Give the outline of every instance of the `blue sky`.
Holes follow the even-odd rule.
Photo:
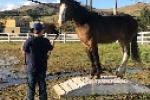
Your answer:
[[[33,4],[27,0],[0,0],[0,10],[9,10],[11,9],[20,7],[22,5],[28,5]],[[114,6],[114,1],[116,0],[93,0],[93,6],[96,8],[103,8],[101,9],[106,8],[113,8]],[[150,0],[118,0],[118,7],[120,7],[133,4],[137,2],[137,1],[141,1],[141,2],[143,1],[147,3],[150,3]],[[37,1],[46,2],[50,2],[48,3],[53,2],[59,2],[59,0],[39,0]],[[76,0],[79,1],[83,4],[85,4],[85,1],[87,0]]]

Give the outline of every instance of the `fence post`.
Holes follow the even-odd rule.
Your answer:
[[[29,33],[27,33],[27,38],[26,36],[27,40],[29,37]]]
[[[64,31],[64,43],[66,43],[66,33]]]
[[[8,42],[10,42],[10,33],[7,33],[8,37]]]
[[[142,40],[142,46],[144,43],[144,34],[142,32],[141,36]]]
[[[48,36],[46,32],[44,35],[45,38],[48,38],[46,37]]]

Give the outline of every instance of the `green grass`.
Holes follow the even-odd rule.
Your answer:
[[[65,43],[67,44],[59,43],[57,42],[54,49],[49,57],[48,64],[49,67],[48,70],[54,72],[52,71],[70,70],[74,69],[78,70],[83,69],[89,69],[90,67],[90,62],[86,54],[85,49],[82,45],[82,44],[77,42],[75,43]],[[119,45],[120,44],[113,43],[115,44],[106,44],[108,45],[100,44],[99,46],[99,50],[100,60],[104,68],[105,66],[106,70],[107,68],[111,68],[113,69],[117,67],[120,63],[122,59],[122,51]],[[13,42],[9,43],[5,42],[7,43],[0,43],[0,52],[1,52],[0,56],[8,55],[11,56],[16,56],[20,61],[17,67],[19,70],[20,66],[24,64],[24,56],[22,53],[20,48],[21,48],[22,43],[17,43]],[[141,58],[142,60],[143,65],[142,66],[144,68],[149,69],[150,63],[150,45],[146,44],[148,45],[139,45]],[[128,66],[133,66],[136,64],[130,59],[128,63]],[[140,66],[142,65],[138,65]]]
[[[90,69],[90,62],[86,54],[85,49],[81,43],[80,42],[70,43],[65,43],[67,44],[57,42],[56,41],[54,50],[52,51],[48,61],[48,72],[53,72],[73,70],[77,70]],[[100,60],[102,64],[102,67],[106,69],[107,71],[109,70],[116,69],[119,65],[122,59],[122,51],[119,45],[120,44],[114,43],[112,44],[106,44],[108,45],[100,44],[99,46],[99,50]],[[14,70],[19,71],[23,69],[24,60],[24,56],[22,53],[20,48],[21,48],[22,43],[10,42],[11,43],[4,42],[6,43],[0,43],[0,52],[1,52],[0,56],[6,56],[4,55],[11,56],[15,56],[20,60],[19,64],[15,65]],[[141,67],[148,71],[150,70],[150,45],[147,44],[143,45],[139,45],[140,53],[143,65],[135,65],[135,63],[130,59],[128,63],[128,66],[131,67]],[[130,74],[126,76],[130,76],[129,78],[132,78],[132,75],[131,75]],[[145,74],[148,73],[147,71]],[[139,74],[140,76],[142,75],[140,74]]]
[[[88,58],[85,52],[85,50],[81,43],[78,42],[74,43],[68,43],[64,44],[62,43],[56,42],[54,50],[52,51],[48,61],[48,72],[52,72],[63,71],[88,69],[90,69],[90,63]],[[150,45],[146,44],[144,45],[139,45],[140,53],[143,65],[135,65],[135,63],[130,59],[128,63],[128,66],[131,67],[143,67],[144,69],[144,71],[137,73],[126,73],[125,78],[136,81],[142,84],[150,85],[150,78],[149,80],[150,74]],[[99,45],[99,53],[101,62],[103,66],[106,70],[107,71],[111,69],[114,69],[118,67],[121,61],[122,57],[122,51],[119,45],[120,44],[113,43],[115,44],[111,44],[105,45],[103,44]],[[19,71],[23,69],[24,59],[23,55],[20,48],[21,48],[22,43],[19,43],[12,42],[8,43],[0,43],[0,57],[7,55],[8,56],[15,56],[20,60],[19,64],[15,65],[14,70]],[[20,85],[18,86],[12,87],[4,90],[0,92],[0,95],[4,95],[2,97],[6,98],[7,99],[6,97],[11,98],[10,100],[13,100],[13,98],[18,98],[17,100],[21,100],[20,98],[24,98],[26,94],[25,89],[26,91],[26,85]],[[89,99],[87,100],[95,100],[92,98],[98,98],[97,100],[100,98],[102,98],[102,100],[115,99],[120,98],[124,100],[127,98],[135,100],[138,99],[145,100],[148,98],[150,98],[149,95],[145,94],[141,95],[118,96],[108,97],[89,97]],[[50,90],[55,83],[58,83],[55,81],[48,81],[48,90]],[[47,92],[50,93],[50,91]],[[20,92],[15,92],[18,91]]]
[[[54,67],[59,69],[58,70],[62,69],[67,70],[72,68],[75,69],[86,69],[90,68],[90,63],[88,58],[85,52],[85,48],[79,43],[68,43],[66,44],[56,43],[55,49],[53,51],[51,57],[50,55],[50,59],[49,63],[50,67]],[[113,69],[117,67],[120,63],[122,59],[122,51],[119,45],[117,44],[110,44],[106,45],[99,45],[99,50],[100,60],[102,64],[106,69],[111,67]],[[144,68],[148,68],[150,65],[150,55],[149,50],[150,52],[150,46],[148,45],[140,45],[140,53]],[[129,66],[133,66],[135,63],[130,59],[128,63]]]

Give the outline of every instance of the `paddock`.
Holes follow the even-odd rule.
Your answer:
[[[75,32],[62,32],[56,40],[54,51],[52,51],[50,56],[48,60],[48,68],[46,80],[47,80],[47,84],[48,100],[58,100],[56,99],[65,100],[90,100],[113,99],[150,99],[150,78],[149,80],[150,72],[150,52],[149,54],[150,48],[150,32],[139,32],[137,41],[139,45],[141,60],[142,58],[142,64],[136,64],[131,60],[128,61],[125,77],[122,79],[115,76],[115,72],[117,67],[118,67],[121,60],[122,54],[117,40],[115,43],[104,45],[106,44],[99,45],[98,48],[100,49],[99,52],[102,64],[102,67],[104,71],[104,75],[101,76],[100,79],[90,79],[89,76],[90,70],[90,66],[89,61],[84,52],[84,48],[81,45],[80,41]],[[1,51],[0,58],[0,100],[22,100],[26,99],[26,91],[27,87],[26,84],[27,80],[25,68],[24,63],[24,58],[21,52],[20,48],[22,43],[29,37],[29,33],[21,33],[18,35],[14,35],[11,33],[0,33],[0,53]],[[48,34],[46,33],[42,35],[52,41],[56,34]],[[28,0],[36,3],[43,4],[33,0]],[[36,93],[35,98],[38,99],[38,93]],[[47,3],[43,3],[45,5]]]
[[[87,58],[81,43],[79,42],[66,42],[65,44],[62,42],[56,42],[54,51],[52,52],[48,62],[47,84],[48,90],[48,95],[49,95],[48,99],[55,97],[56,96],[50,93],[54,93],[50,90],[56,85],[60,83],[64,83],[66,81],[75,77],[78,77],[83,76],[83,72],[88,72],[84,75],[88,75],[90,67],[88,58]],[[19,73],[25,73],[23,62],[24,62],[20,49],[22,42],[0,42],[0,52],[1,50],[0,59],[0,69],[9,69],[10,74],[6,74],[6,76],[10,79],[17,81],[21,78],[22,79],[26,79],[25,75],[23,78],[23,76],[19,78],[18,75],[21,76]],[[133,63],[130,59],[129,62],[127,66],[127,72],[125,76],[125,79],[139,84],[146,85],[148,88],[150,82],[149,78],[150,72],[149,74],[150,59],[149,52],[150,48],[149,44],[139,44],[141,58],[143,63],[143,65],[134,65],[134,61]],[[105,71],[105,75],[114,75],[115,70],[119,64],[122,55],[121,50],[118,43],[114,43],[112,44],[104,45],[100,45],[99,47],[101,55],[102,64]],[[7,87],[2,89],[0,93],[4,99],[11,98],[18,99],[27,97],[26,96],[26,86],[25,82],[21,83],[16,83]],[[95,95],[89,96],[73,97],[73,99],[80,100],[89,99],[93,99],[97,100],[102,99],[109,99],[107,98],[113,99],[122,98],[120,99],[127,98],[132,99],[134,98],[139,99],[137,98],[145,99],[149,98],[149,94],[125,94],[127,95],[101,96]],[[5,66],[3,63],[1,62],[5,62]],[[36,95],[36,98],[38,98],[38,95]],[[16,61],[16,63],[12,62]],[[8,59],[6,58],[11,57]],[[52,80],[50,79],[55,78]],[[7,82],[7,80],[4,81]],[[15,91],[17,90],[18,92]]]

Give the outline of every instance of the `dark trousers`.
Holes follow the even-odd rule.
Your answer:
[[[47,73],[43,71],[42,73],[42,71],[38,72],[36,72],[28,71],[27,74],[28,89],[27,92],[27,100],[34,100],[35,91],[36,83],[38,83],[39,89],[39,99],[42,100],[47,100],[46,84],[45,80],[46,74]]]

